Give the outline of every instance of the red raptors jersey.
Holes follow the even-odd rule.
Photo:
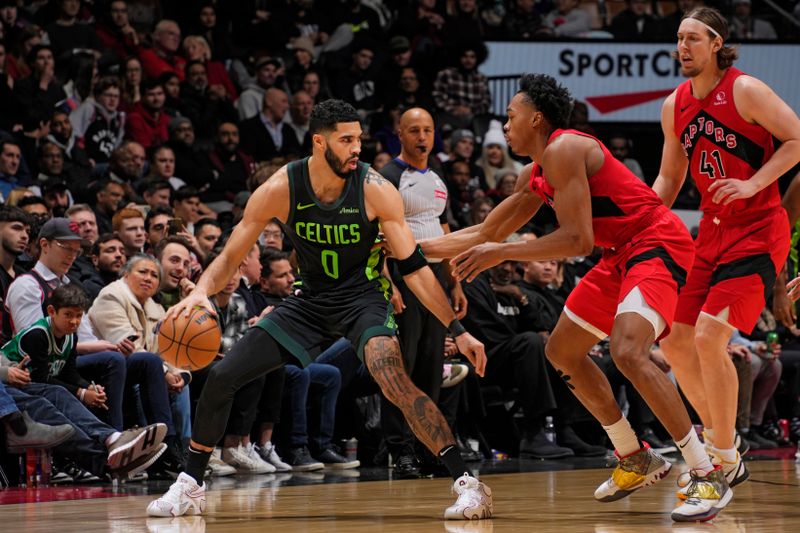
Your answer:
[[[618,247],[629,242],[632,237],[657,220],[663,203],[653,190],[635,176],[623,163],[616,159],[600,141],[590,135],[574,130],[557,129],[550,136],[548,144],[562,134],[574,134],[590,138],[596,141],[603,151],[604,163],[596,173],[588,178],[591,197],[592,213],[592,223],[596,245],[609,248]],[[531,190],[540,196],[552,207],[554,196],[554,189],[544,176],[542,167],[534,163],[530,183]]]
[[[737,112],[733,97],[733,82],[744,73],[735,68],[729,67],[715,89],[700,101],[692,95],[691,81],[686,81],[677,88],[674,112],[674,130],[681,143],[688,158],[690,174],[695,181],[701,196],[701,209],[705,215],[726,218],[746,213],[750,216],[759,211],[768,211],[780,206],[780,196],[777,181],[771,184],[750,199],[743,201],[735,201],[726,206],[712,202],[713,194],[708,194],[708,188],[715,179],[723,178],[747,180],[771,157],[774,151],[772,135],[760,125],[748,123]]]

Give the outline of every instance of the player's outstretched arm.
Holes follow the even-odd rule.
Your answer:
[[[547,179],[555,189],[554,204],[559,226],[555,231],[532,241],[520,241],[512,243],[487,243],[476,246],[452,258],[456,278],[470,282],[481,272],[507,260],[524,261],[557,259],[590,254],[594,244],[592,222],[591,199],[587,176],[586,163],[589,151],[600,149],[594,140],[575,136],[562,136],[545,150],[544,163]]]
[[[427,258],[450,258],[476,245],[488,242],[501,242],[529,221],[541,206],[543,202],[540,197],[532,192],[528,186],[533,165],[528,164],[520,171],[514,193],[493,209],[483,223],[473,226],[429,240],[419,242]]]
[[[176,317],[183,311],[186,315],[196,306],[205,308],[213,314],[214,310],[207,297],[215,294],[225,287],[245,256],[257,240],[265,225],[273,218],[286,220],[289,210],[288,174],[284,166],[258,188],[249,199],[241,221],[236,225],[222,251],[203,273],[191,293],[168,311],[167,317]]]
[[[730,179],[721,179],[713,181],[708,190],[713,193],[712,201],[725,205],[734,201],[751,197],[768,186],[800,161],[800,118],[770,87],[758,79],[748,76],[741,76],[734,81],[734,99],[737,111],[746,120],[760,125],[780,141],[781,145],[764,165],[752,176],[748,180]]]
[[[680,141],[674,131],[674,109],[676,92],[673,92],[663,103],[661,113],[661,125],[664,137],[664,144],[662,150],[662,158],[659,173],[653,185],[653,189],[667,207],[671,207],[675,200],[684,182],[688,166],[688,161]]]
[[[375,170],[369,169],[369,178],[365,183],[365,195],[368,214],[369,218],[378,217],[382,230],[394,256],[398,261],[400,270],[408,287],[442,324],[449,327],[454,323],[460,325],[444,291],[424,258],[417,249],[417,244],[404,218],[402,198],[397,190]],[[484,346],[467,332],[457,329],[451,332],[460,350],[475,366],[477,375],[483,376],[486,363]]]

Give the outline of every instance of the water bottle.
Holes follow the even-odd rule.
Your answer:
[[[349,438],[345,443],[345,454],[348,461],[352,461],[357,459],[357,452],[358,442],[356,438]]]
[[[556,440],[556,433],[554,424],[552,416],[546,416],[545,420],[544,431],[545,438],[551,443],[555,444]]]
[[[28,448],[25,450],[26,464],[26,486],[29,488],[37,487],[37,466],[39,459],[38,449]]]
[[[778,357],[779,334],[775,331],[771,331],[766,334],[766,338],[767,352],[772,356],[769,358],[774,359]]]

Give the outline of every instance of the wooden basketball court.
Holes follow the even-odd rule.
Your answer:
[[[79,531],[83,533],[140,531],[172,533],[282,531],[295,533],[338,532],[492,532],[530,531],[562,533],[568,531],[597,533],[679,531],[770,533],[800,531],[800,466],[792,460],[750,461],[751,480],[736,489],[733,503],[711,524],[674,524],[668,515],[676,501],[674,494],[677,466],[664,482],[617,503],[603,504],[593,501],[592,494],[595,488],[611,471],[600,469],[484,475],[495,495],[495,516],[492,520],[471,522],[445,522],[439,518],[445,507],[453,502],[447,479],[343,482],[280,487],[273,476],[216,479],[207,494],[209,508],[205,516],[158,519],[145,517],[144,510],[152,495],[104,494],[104,498],[0,505],[0,531],[47,533]],[[147,486],[129,485],[116,492],[147,492]],[[28,490],[28,501],[36,501],[35,491]]]

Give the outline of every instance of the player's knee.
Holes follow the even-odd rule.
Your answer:
[[[698,327],[695,334],[694,340],[698,353],[703,355],[702,360],[716,354],[727,357],[727,350],[728,336],[721,336],[710,328]]]
[[[623,374],[630,375],[628,374],[642,368],[643,363],[649,358],[648,346],[643,346],[641,342],[633,337],[623,336],[618,338],[612,338],[610,345],[610,351],[614,362]]]

